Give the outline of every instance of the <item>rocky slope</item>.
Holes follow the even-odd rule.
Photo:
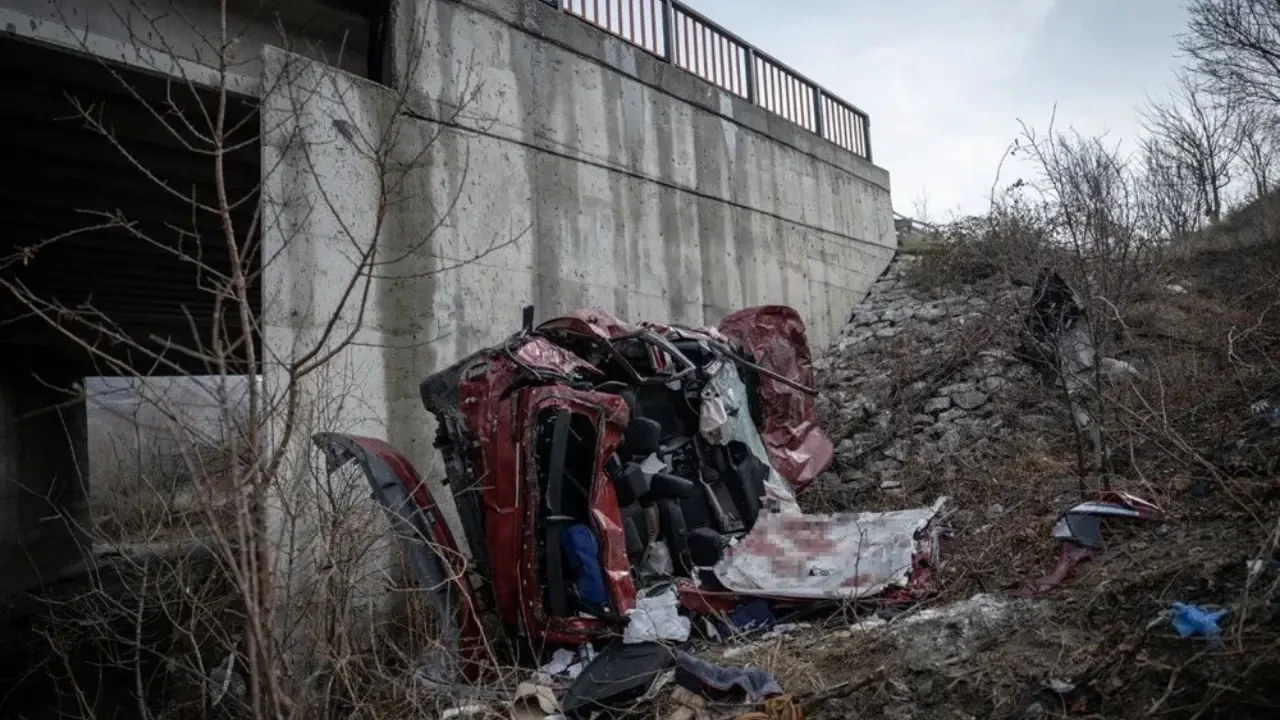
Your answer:
[[[988,452],[996,442],[1009,436],[1012,425],[1036,426],[1054,422],[1047,414],[1026,412],[1029,398],[1032,405],[1050,401],[1031,367],[1019,361],[1013,351],[1018,341],[1017,329],[1031,297],[1032,287],[1012,287],[992,292],[964,285],[950,290],[922,290],[910,283],[909,273],[917,258],[899,255],[874,286],[827,353],[814,363],[821,390],[817,410],[837,446],[836,464],[819,482],[830,490],[837,483],[856,490],[878,489],[891,493],[902,489],[904,471],[913,465],[933,466],[949,477],[962,457]]]

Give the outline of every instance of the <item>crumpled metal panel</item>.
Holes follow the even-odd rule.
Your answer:
[[[421,669],[434,675],[435,681],[477,680],[488,651],[474,601],[469,588],[467,563],[425,483],[407,458],[387,443],[378,439],[333,433],[323,433],[313,436],[313,443],[325,453],[327,470],[330,474],[350,462],[355,462],[366,476],[375,496],[391,517],[399,538],[404,544],[418,583],[439,617],[439,645]]]
[[[520,462],[519,449],[513,439],[518,433],[512,399],[502,399],[520,373],[515,363],[505,356],[495,356],[481,364],[473,365],[457,384],[458,412],[467,430],[468,444],[458,450],[467,453],[472,476],[448,478],[459,508],[470,503],[481,515],[482,527],[469,530],[483,537],[484,555],[488,560],[489,585],[498,617],[505,623],[517,626],[522,615],[518,581],[518,563],[507,562],[506,558],[519,557],[523,541],[515,518],[520,499],[518,482],[497,482],[496,478],[516,478]]]
[[[636,333],[638,328],[605,311],[597,309],[577,309],[563,316],[546,321],[537,328],[541,332],[564,330],[580,335],[592,336],[602,340],[612,339]]]
[[[539,336],[530,336],[523,341],[514,353],[518,360],[536,369],[552,371],[566,375],[580,374],[595,375],[601,374],[597,368],[571,352],[556,345],[547,339]]]
[[[764,410],[763,439],[773,467],[791,484],[798,494],[829,466],[834,456],[834,446],[817,421],[813,397],[783,382],[762,375],[760,386]],[[794,309],[783,306],[762,306],[738,311],[725,317],[719,324],[720,332],[751,353],[762,368],[811,388],[814,383],[811,355],[802,319]]]
[[[945,496],[929,507],[890,512],[847,513],[831,515],[763,514],[749,534],[729,550],[715,569],[716,577],[730,590],[739,594],[793,599],[850,600],[871,597],[908,584],[916,558],[930,539],[925,531],[938,516],[947,501]]]

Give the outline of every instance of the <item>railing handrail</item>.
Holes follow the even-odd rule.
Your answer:
[[[778,68],[787,72],[800,81],[821,92],[825,96],[843,105],[850,110],[860,115],[867,116],[867,114],[855,105],[827,91],[824,87],[770,54],[763,51],[753,44],[725,28],[694,9],[677,0],[658,0],[663,4],[670,3],[681,12],[697,20],[732,41],[749,49],[756,57],[764,59]]]
[[[599,0],[541,0],[637,46],[662,60],[685,70],[784,118],[855,154],[871,160],[870,115],[784,63],[679,0],[604,0],[606,11],[604,24],[600,23]],[[688,32],[679,32],[673,19],[677,13],[691,20],[695,29],[700,26],[712,35],[709,53],[700,30],[690,46]],[[757,73],[757,62],[772,68],[786,77],[760,78]],[[648,42],[646,3],[654,23],[652,47]],[[640,9],[642,41],[636,38],[635,22],[637,3]],[[630,20],[630,37],[623,30],[624,8]],[[684,51],[677,53],[677,33],[686,41]],[[592,2],[595,9],[594,18],[588,17],[587,2]],[[617,29],[613,27],[613,7],[618,8]],[[732,82],[722,76],[729,72],[734,73]],[[732,50],[717,41],[737,46]],[[720,78],[704,76],[706,70]],[[851,114],[855,123],[839,112]],[[798,92],[793,83],[808,92]],[[830,100],[830,112],[823,104]],[[579,3],[583,10],[572,9]]]

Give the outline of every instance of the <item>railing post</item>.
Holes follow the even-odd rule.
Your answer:
[[[664,55],[668,63],[676,64],[675,51],[675,42],[674,31],[675,27],[674,12],[674,0],[662,0],[662,23],[664,38]]]
[[[815,126],[814,133],[820,137],[824,137],[823,108],[823,100],[824,94],[820,86],[813,84],[814,106],[813,110],[815,122]]]
[[[866,148],[866,160],[869,162],[873,162],[870,126],[870,119],[869,115],[864,115],[862,119],[863,122],[864,138]]]
[[[745,74],[746,92],[748,101],[754,104],[758,104],[757,99],[756,70],[756,58],[754,48],[749,45],[744,45],[745,57]]]

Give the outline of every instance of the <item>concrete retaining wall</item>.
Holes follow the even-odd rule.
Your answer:
[[[397,18],[397,79],[427,116],[478,130],[478,137],[445,136],[441,155],[469,158],[469,192],[458,216],[484,215],[489,224],[466,227],[470,237],[448,232],[437,245],[442,253],[459,257],[482,236],[527,227],[532,232],[522,249],[484,267],[451,274],[447,284],[511,288],[537,304],[541,318],[581,305],[603,306],[628,317],[654,317],[694,323],[713,322],[730,310],[757,303],[782,302],[798,308],[810,326],[815,344],[825,344],[892,255],[894,240],[887,173],[780,118],[661,61],[642,50],[544,4],[522,0],[439,0],[407,5],[413,14]],[[450,355],[472,348],[496,321],[509,326],[516,314],[513,302],[456,322]],[[455,319],[462,306],[443,290],[431,304],[436,313],[449,304]]]
[[[705,324],[743,306],[778,302],[799,308],[809,326],[813,345],[825,346],[893,255],[895,246],[887,171],[544,4],[527,0],[401,2],[395,18],[395,92],[284,52],[268,50],[263,87],[275,87],[283,75],[295,91],[264,98],[264,320],[266,350],[279,359],[297,358],[318,341],[332,343],[350,329],[358,342],[339,356],[311,392],[333,395],[335,386],[354,389],[336,428],[388,438],[425,471],[432,467],[430,423],[416,392],[423,376],[517,329],[522,305],[536,304],[540,320],[579,306],[599,306],[625,317]],[[377,278],[347,294],[346,280],[375,236],[379,238]]]

